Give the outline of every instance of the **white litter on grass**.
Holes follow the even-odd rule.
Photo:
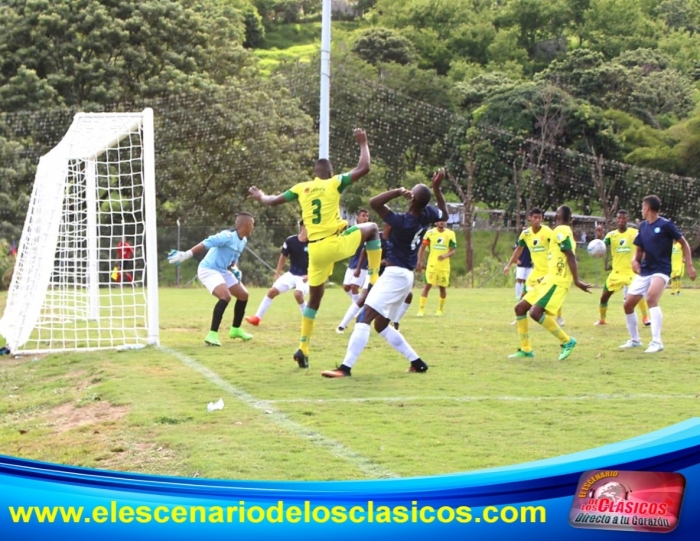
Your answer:
[[[207,406],[207,410],[210,412],[217,410],[222,410],[224,406],[224,402],[222,398],[220,398],[216,403],[212,402],[210,402]]]

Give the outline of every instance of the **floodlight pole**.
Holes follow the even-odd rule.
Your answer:
[[[320,76],[319,144],[319,159],[329,158],[330,105],[330,63],[331,41],[331,22],[332,0],[323,0],[322,11],[321,63]]]

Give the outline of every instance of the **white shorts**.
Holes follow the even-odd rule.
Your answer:
[[[358,277],[354,277],[355,269],[348,268],[346,271],[343,282],[343,285],[356,285],[360,288],[364,283],[368,273],[367,269],[362,269]]]
[[[640,295],[646,297],[649,288],[653,277],[658,277],[664,280],[664,288],[670,280],[669,276],[661,273],[655,273],[655,274],[648,276],[635,275],[635,276],[632,282],[629,286],[627,292],[628,295]]]
[[[199,280],[207,289],[211,294],[218,285],[225,284],[228,289],[239,283],[239,280],[229,271],[221,272],[216,270],[199,267],[197,275]]]
[[[281,293],[283,293],[291,289],[294,289],[301,292],[304,297],[309,293],[309,288],[308,281],[304,281],[302,276],[293,275],[291,272],[286,272],[275,281],[272,287],[276,289]]]
[[[414,279],[414,272],[404,268],[393,266],[387,266],[384,271],[370,291],[364,304],[368,305],[381,315],[386,318],[392,321],[397,317],[407,295],[411,292]]]
[[[516,269],[516,280],[522,280],[526,281],[533,269],[532,267],[523,267],[517,266]]]

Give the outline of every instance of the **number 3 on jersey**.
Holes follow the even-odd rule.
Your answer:
[[[321,210],[322,204],[320,199],[315,199],[311,201],[313,208],[312,212],[313,216],[312,223],[317,224],[321,223]]]

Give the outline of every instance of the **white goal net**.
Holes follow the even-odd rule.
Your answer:
[[[78,113],[60,143],[40,159],[27,215],[19,244],[16,263],[0,328],[12,353],[38,353],[135,347],[158,343],[159,336],[153,121],[153,110],[147,109],[139,113]]]

